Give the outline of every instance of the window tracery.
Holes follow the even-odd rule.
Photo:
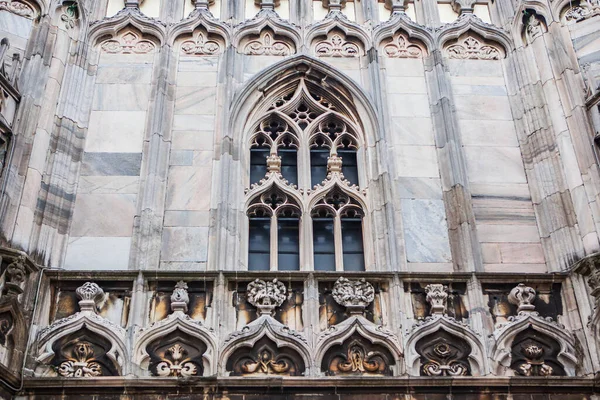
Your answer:
[[[344,109],[338,100],[313,87],[311,82],[299,80],[297,85],[277,94],[274,100],[269,100],[264,114],[253,124],[249,140],[250,188],[247,193],[246,213],[249,219],[248,266],[249,270],[290,270],[309,269],[337,271],[347,270],[358,271],[365,270],[365,253],[363,247],[363,221],[366,214],[359,186],[359,165],[361,142],[359,126]]]

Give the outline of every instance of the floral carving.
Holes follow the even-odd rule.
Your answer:
[[[22,17],[30,18],[34,18],[35,14],[34,10],[28,5],[24,3],[17,1],[13,1],[7,0],[5,1],[0,1],[0,10],[5,10]]]
[[[525,376],[558,376],[565,375],[564,369],[556,358],[560,351],[560,347],[556,341],[545,335],[528,328],[517,335],[512,344],[512,360],[511,367],[518,375]]]
[[[390,365],[394,365],[394,360],[391,354],[385,347],[372,344],[358,335],[354,335],[341,346],[335,346],[328,351],[324,358],[324,367],[327,366],[325,372],[329,375],[391,375]]]
[[[115,39],[108,40],[101,44],[101,48],[104,52],[112,54],[145,54],[154,52],[156,47],[154,43],[148,40],[143,39],[137,34],[131,31],[130,31]]]
[[[431,305],[431,314],[446,314],[446,303],[448,296],[448,288],[441,284],[431,284],[426,286],[425,290],[427,295],[426,299]]]
[[[221,52],[221,47],[217,41],[211,40],[207,40],[203,34],[200,31],[196,36],[194,40],[188,40],[183,42],[181,46],[181,50],[184,54],[189,55],[215,55]]]
[[[578,21],[584,18],[591,12],[587,9],[579,6],[575,6],[570,9],[566,12],[564,18],[565,16],[566,21],[574,21],[572,20]]]
[[[175,288],[171,296],[171,307],[174,312],[180,311],[187,312],[187,307],[189,303],[188,286],[184,281],[179,281],[175,286]]]
[[[273,341],[266,337],[263,337],[255,344],[251,350],[247,348],[241,348],[232,355],[228,361],[228,365],[227,370],[231,371],[233,376],[264,375],[282,375],[293,376],[302,374],[305,368],[304,363],[299,355],[293,350],[286,348],[278,348]]]
[[[388,57],[393,58],[422,58],[424,54],[423,49],[419,46],[410,42],[408,38],[405,34],[401,33],[397,33],[391,41],[383,47],[383,50]]]
[[[448,47],[446,51],[449,57],[453,59],[467,59],[490,60],[499,60],[501,57],[501,52],[495,47],[488,45],[484,45],[474,37],[470,36],[455,44]]]
[[[360,54],[359,46],[354,43],[346,40],[342,35],[335,33],[328,39],[318,42],[315,47],[315,51],[318,56],[331,57],[358,57]]]
[[[21,255],[17,257],[7,266],[5,274],[5,283],[3,291],[6,295],[11,296],[17,296],[24,292],[22,288],[21,289],[21,284],[25,281],[27,273],[26,264],[25,266],[26,260],[25,256]]]
[[[87,342],[82,342],[73,346],[67,357],[67,360],[60,363],[57,369],[58,374],[64,377],[70,377],[77,378],[102,376],[102,368],[100,363],[96,362],[94,356],[94,350],[92,345]]]
[[[252,40],[247,43],[244,48],[244,54],[251,55],[287,56],[294,53],[293,47],[284,41],[275,39],[272,33],[268,31],[263,31],[260,35],[258,39]]]
[[[274,308],[280,306],[286,299],[286,288],[284,284],[276,279],[272,281],[265,281],[257,279],[256,280],[248,284],[247,290],[248,292],[247,296],[248,302],[258,308],[261,314],[270,314]]]
[[[450,334],[444,331],[438,331],[438,332],[420,339],[415,346],[416,351],[421,355],[421,370],[420,372],[422,376],[464,376],[470,374],[470,367],[467,358],[471,351],[470,345],[464,340],[456,336]]]
[[[355,281],[351,281],[341,276],[334,285],[332,295],[335,301],[339,304],[347,308],[351,313],[355,310],[358,312],[362,313],[367,306],[373,301],[375,292],[373,286],[364,279],[362,279]]]
[[[536,297],[536,293],[534,289],[525,285],[521,283],[519,285],[512,289],[508,297],[510,303],[518,306],[518,313],[531,312],[535,310],[535,306],[532,304]]]
[[[156,365],[156,374],[159,376],[193,376],[198,375],[198,368],[197,364],[193,362],[191,358],[187,357],[188,352],[184,347],[177,343],[167,349],[165,353],[165,358]]]

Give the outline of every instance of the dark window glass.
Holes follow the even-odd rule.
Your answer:
[[[298,184],[297,159],[297,153],[296,149],[279,148],[278,154],[281,158],[282,166],[282,173],[283,177],[293,184]]]
[[[284,218],[280,217],[278,220],[278,270],[285,271],[295,271],[299,270],[299,254],[300,250],[299,241],[299,218]]]
[[[330,153],[328,149],[320,148],[311,149],[310,153],[311,159],[311,186],[319,184],[325,180],[327,173],[327,160]]]
[[[270,153],[270,149],[263,147],[259,148],[252,148],[250,154],[250,182],[251,184],[259,182],[263,178],[265,177],[267,170],[267,158]]]
[[[342,239],[343,251],[344,271],[364,271],[365,267],[363,241],[362,230],[362,221],[358,218],[346,218],[341,221],[342,227]]]
[[[318,271],[336,271],[335,262],[334,226],[334,222],[332,218],[313,218],[313,240],[314,262],[314,269]]]
[[[342,172],[344,175],[344,177],[352,183],[358,185],[359,182],[358,179],[357,154],[355,150],[338,150],[338,154],[342,159]]]
[[[266,271],[270,270],[270,218],[251,218],[249,221],[249,254],[248,269],[252,271]]]

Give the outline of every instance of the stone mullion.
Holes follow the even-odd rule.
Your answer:
[[[315,345],[320,332],[319,315],[319,298],[318,283],[312,273],[304,280],[304,299],[302,307],[302,311],[305,321],[305,326],[304,328],[307,333],[306,336],[311,346]],[[317,372],[321,366],[316,366]]]
[[[94,21],[102,19],[106,16],[109,0],[92,0],[94,1],[89,1],[84,4],[91,9],[89,15],[90,17],[90,21]]]
[[[131,269],[159,269],[162,239],[162,228],[165,208],[168,167],[172,131],[171,131],[174,109],[174,85],[176,73],[176,58],[170,46],[164,45],[155,59],[153,74],[153,87],[151,92],[155,95],[151,99],[148,110],[144,140],[140,178],[140,190],[137,201],[137,209],[134,221],[133,233],[129,264]]]
[[[342,228],[341,219],[339,215],[340,214],[336,214],[334,218],[334,235],[335,257],[336,272],[344,272],[343,257],[343,245],[342,240],[343,242]]]
[[[436,27],[441,25],[440,17],[439,12],[437,0],[422,0],[421,4],[422,8],[422,12],[423,20],[418,22],[424,25],[431,27]]]
[[[478,240],[474,214],[469,187],[469,182],[464,151],[462,144],[454,102],[452,95],[450,79],[445,67],[441,50],[437,48],[426,60],[425,73],[428,87],[433,120],[435,137],[443,195],[448,224],[450,244],[454,267],[456,271],[483,271],[483,262],[481,252],[481,246]]]

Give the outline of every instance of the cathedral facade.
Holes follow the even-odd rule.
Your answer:
[[[432,399],[547,400],[600,400],[600,0],[0,0],[0,399],[278,399],[425,400]]]

